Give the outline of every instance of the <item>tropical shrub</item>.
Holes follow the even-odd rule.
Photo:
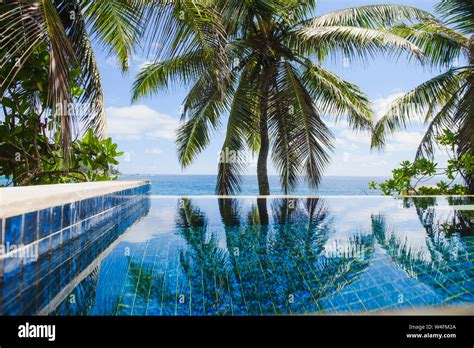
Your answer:
[[[90,128],[80,140],[73,140],[66,162],[60,134],[61,117],[54,115],[48,105],[48,69],[50,62],[50,56],[45,47],[42,46],[35,50],[24,64],[8,88],[0,103],[3,111],[3,119],[0,125],[0,175],[7,178],[7,185],[25,185],[103,180],[112,179],[109,173],[109,165],[118,163],[116,158],[122,154],[117,151],[117,145],[109,138],[101,140]],[[79,83],[80,72],[71,69],[69,83],[73,95],[78,96],[82,93]],[[11,63],[3,66],[0,73],[5,74],[11,67]]]
[[[420,158],[413,161],[404,161],[400,163],[400,167],[393,170],[391,178],[381,183],[369,182],[369,189],[380,189],[385,195],[400,194],[440,195],[445,194],[456,195],[469,194],[468,187],[458,183],[458,179],[462,178],[463,182],[468,182],[470,177],[474,176],[474,156],[468,153],[461,153],[456,149],[459,145],[459,139],[458,135],[449,130],[445,130],[444,133],[436,138],[438,144],[442,147],[446,149],[449,156],[446,167],[440,168],[438,164],[426,158]],[[436,176],[442,176],[447,178],[450,182],[441,180],[433,186],[423,186],[423,183],[433,180]]]

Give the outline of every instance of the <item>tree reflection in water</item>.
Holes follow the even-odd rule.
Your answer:
[[[205,215],[187,199],[183,199],[180,204],[177,222],[179,234],[187,244],[179,252],[180,271],[186,278],[177,289],[163,283],[163,274],[151,276],[151,269],[146,267],[140,269],[141,277],[145,278],[144,286],[138,287],[137,296],[161,302],[160,314],[229,315],[292,313],[308,313],[324,311],[321,300],[354,281],[368,265],[373,248],[373,239],[371,235],[357,235],[348,241],[345,248],[337,251],[327,251],[324,247],[332,233],[330,214],[322,199],[291,200],[287,199],[272,200],[273,224],[268,222],[269,216],[264,198],[255,205],[244,215],[238,201],[233,199],[219,199],[221,218],[225,226],[225,244],[219,244],[216,233],[209,225]],[[180,298],[185,299],[183,307]],[[149,280],[156,284],[146,284]],[[182,311],[175,312],[178,306]]]
[[[385,267],[403,269],[407,276],[431,289],[440,302],[449,303],[459,301],[474,302],[473,289],[474,270],[472,257],[474,253],[472,240],[474,216],[472,210],[463,210],[456,206],[472,203],[472,198],[448,198],[449,207],[439,208],[437,198],[403,199],[407,214],[414,210],[425,233],[423,244],[409,235],[402,239],[403,227],[393,220],[390,212],[384,215],[376,209],[365,232],[357,232],[357,224],[347,236],[335,232],[336,220],[344,217],[332,212],[325,200],[320,198],[294,199],[268,199],[249,200],[225,198],[217,200],[221,223],[214,225],[200,206],[187,199],[178,200],[174,237],[168,234],[172,257],[161,257],[159,262],[144,258],[142,251],[136,256],[128,256],[125,284],[121,297],[107,300],[107,310],[93,301],[99,271],[95,271],[76,289],[77,305],[62,305],[62,313],[85,315],[92,314],[110,314],[110,306],[115,307],[111,314],[184,315],[256,315],[322,313],[335,310],[326,306],[342,294],[354,292],[357,287],[380,286],[375,278],[375,285],[364,285],[371,277],[369,265],[377,266],[380,260]],[[154,238],[149,244],[162,254],[166,246]],[[382,304],[376,304],[371,310],[381,308]],[[124,296],[133,296],[131,301],[124,300]],[[144,244],[138,244],[137,248],[145,248]],[[410,224],[418,224],[410,218]],[[359,283],[351,287],[359,279]]]
[[[404,198],[403,205],[407,208],[415,207],[419,219],[426,232],[425,248],[416,248],[411,245],[408,239],[403,240],[397,236],[396,231],[388,229],[384,215],[372,215],[372,223],[373,233],[378,243],[384,248],[391,259],[398,267],[406,271],[409,276],[421,282],[429,287],[447,303],[454,301],[461,301],[474,302],[474,296],[471,289],[474,277],[474,271],[471,256],[474,252],[472,244],[468,244],[463,237],[473,236],[474,211],[455,209],[447,215],[439,216],[436,211],[437,197],[426,197],[416,199]],[[447,199],[451,206],[467,205],[473,198],[452,197]]]

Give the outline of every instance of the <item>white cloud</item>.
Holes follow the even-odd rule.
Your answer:
[[[369,132],[363,131],[356,131],[349,129],[343,129],[337,136],[346,141],[351,142],[369,145],[371,141],[371,135]]]
[[[134,140],[142,139],[145,137],[150,138],[170,140],[174,140],[176,130],[179,124],[178,120],[168,115],[159,112],[145,105],[133,105],[126,107],[110,107],[106,108],[107,122],[108,133],[118,138],[122,138]]]
[[[160,154],[164,152],[161,149],[157,148],[153,148],[151,149],[147,149],[145,150],[145,154],[159,155]]]
[[[411,132],[405,131],[407,132],[396,132],[392,135],[389,136],[389,140],[385,148],[385,152],[407,151],[411,150],[411,151],[415,152],[423,137],[423,134],[415,131]]]

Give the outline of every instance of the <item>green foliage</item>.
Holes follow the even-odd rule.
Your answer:
[[[48,70],[50,58],[47,50],[44,46],[37,49],[23,65],[15,79],[9,87],[8,91],[1,101],[4,119],[0,124],[0,176],[5,176],[9,181],[7,185],[12,184],[16,186],[24,185],[109,180],[114,178],[109,173],[109,166],[119,164],[115,158],[123,154],[117,151],[117,147],[110,138],[102,140],[95,135],[92,129],[88,130],[82,139],[74,141],[68,156],[68,164],[64,160],[64,151],[60,137],[60,119],[54,117],[48,105]],[[71,72],[70,85],[75,94],[81,94],[81,89],[77,80],[81,73],[74,68]],[[2,76],[11,68],[7,65],[0,69]]]
[[[400,162],[400,167],[396,168],[392,171],[392,177],[382,183],[369,182],[369,189],[380,189],[384,195],[390,195],[394,194],[403,195],[413,194],[426,195],[461,195],[469,193],[467,187],[454,182],[460,175],[466,182],[466,178],[474,176],[474,156],[467,153],[457,155],[456,149],[459,140],[457,134],[449,130],[445,130],[444,133],[436,138],[439,145],[448,149],[452,156],[447,162],[446,168],[439,168],[438,164],[425,158],[421,158],[413,162],[407,161]],[[444,176],[450,180],[449,183],[441,180],[433,186],[422,186],[423,183],[436,177],[437,176]]]
[[[109,173],[111,165],[118,165],[119,163],[116,158],[122,155],[123,152],[117,152],[117,144],[113,143],[110,137],[104,140],[100,140],[90,128],[83,139],[74,143],[72,161],[76,168],[81,168],[87,175],[91,181],[100,181],[114,179],[117,177],[111,177]]]
[[[11,180],[14,185],[31,185],[91,181],[113,180],[117,177],[110,175],[109,166],[119,164],[116,158],[123,153],[117,151],[117,144],[113,143],[111,137],[101,141],[90,128],[83,138],[74,142],[70,155],[69,165],[67,167],[63,160],[63,155],[58,132],[53,138],[36,133],[38,126],[36,114],[24,121],[23,125],[17,125],[12,128],[6,122],[0,126],[0,174]]]

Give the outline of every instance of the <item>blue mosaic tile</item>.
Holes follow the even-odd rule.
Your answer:
[[[87,199],[85,199],[80,201],[80,205],[79,218],[81,220],[83,220],[88,216],[89,212],[89,200]]]
[[[70,203],[63,205],[63,209],[61,227],[64,228],[65,228],[71,225],[71,203]]]
[[[71,230],[70,228],[66,228],[61,231],[61,243],[64,244],[68,242],[71,237]]]
[[[350,304],[356,303],[359,302],[359,299],[355,293],[348,293],[348,294],[344,296],[345,301]]]
[[[39,211],[39,237],[40,239],[50,235],[51,231],[51,210],[52,209],[48,208]]]
[[[12,286],[10,285],[12,284],[8,284],[14,280],[11,280],[17,278],[20,272],[20,267],[21,259],[17,256],[9,256],[11,257],[6,257],[3,259],[4,267],[4,276],[3,274],[5,286],[6,285]]]
[[[51,247],[53,250],[58,248],[60,244],[61,238],[61,234],[59,233],[55,233],[57,234],[52,235],[51,240]]]
[[[5,233],[5,245],[7,246],[6,251],[8,251],[8,246],[19,246],[22,242],[22,221],[23,215],[17,215],[19,216],[10,217],[6,218]]]
[[[104,209],[104,196],[99,196],[95,198],[96,200],[94,204],[95,204],[95,210],[96,214],[97,214],[101,213]]]
[[[51,237],[47,237],[39,241],[39,254],[41,255],[50,252],[51,248]]]
[[[7,313],[12,316],[19,315],[21,314],[22,308],[22,307],[18,305],[18,303],[21,299],[20,295],[16,295],[15,299],[8,302],[4,305],[5,309],[5,313]]]
[[[29,262],[23,262],[21,270],[22,279],[22,283],[25,284],[34,284],[36,279],[36,264],[34,260],[29,260]]]
[[[363,302],[365,308],[370,311],[377,310],[379,307],[379,305],[377,301],[373,298],[365,298]]]
[[[71,225],[75,224],[79,222],[80,203],[78,200],[78,202],[74,202],[70,204],[71,216]]]
[[[78,237],[80,233],[82,224],[75,224],[77,225],[73,225],[70,229],[70,238],[72,238],[73,239]]]
[[[23,310],[22,309],[22,314],[25,315],[35,315],[38,309],[37,302],[37,295],[35,291],[37,289],[33,288],[29,288],[27,289],[21,293],[21,302]]]
[[[51,217],[52,223],[52,228],[51,233],[53,233],[59,231],[61,228],[62,223],[61,218],[62,210],[62,206],[56,206],[52,208],[52,219]]]
[[[36,211],[34,212],[26,213],[24,216],[24,228],[23,226],[24,231],[23,242],[25,245],[29,244],[38,239],[38,212]]]
[[[381,308],[386,307],[393,304],[395,302],[387,295],[383,294],[375,298],[375,299],[379,304]]]
[[[42,308],[46,306],[50,301],[51,297],[50,296],[50,279],[51,278],[47,277],[39,281],[38,288],[41,289],[37,297],[38,301],[38,308]]]

